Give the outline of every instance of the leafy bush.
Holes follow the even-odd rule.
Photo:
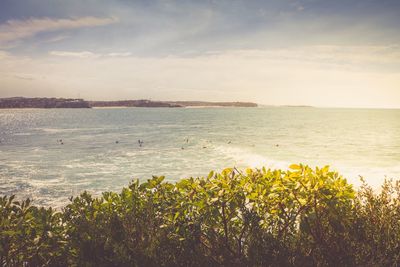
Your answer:
[[[338,173],[329,171],[328,167],[312,169],[302,165],[292,165],[289,170],[247,170],[243,173],[235,169],[226,169],[220,173],[211,172],[208,177],[183,179],[174,184],[163,181],[165,177],[154,177],[145,183],[133,182],[120,193],[106,192],[100,197],[94,197],[85,191],[78,197],[72,198],[70,203],[60,211],[32,206],[29,200],[19,202],[8,196],[0,197],[0,261],[3,266],[249,266],[397,266],[400,261],[400,183],[385,182],[380,193],[376,194],[371,188],[364,184],[357,193]]]

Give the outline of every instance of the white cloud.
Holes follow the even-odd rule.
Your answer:
[[[42,42],[47,43],[52,43],[61,41],[66,39],[70,37],[69,35],[59,35],[55,36],[44,41]]]
[[[84,58],[96,58],[100,56],[99,54],[96,54],[89,51],[74,52],[66,51],[51,51],[49,54],[53,56],[69,57]]]
[[[132,55],[132,53],[128,52],[118,53],[120,52],[115,53],[115,52],[113,53],[108,53],[107,56],[114,57],[127,57]]]
[[[88,17],[82,17],[80,18],[61,19],[43,18],[32,18],[25,20],[10,20],[0,25],[0,43],[6,43],[17,40],[33,36],[41,32],[55,31],[59,30],[68,29],[73,29],[85,27],[90,27],[101,26],[111,24],[117,22],[117,18],[112,17],[110,18]]]
[[[9,56],[9,53],[5,51],[1,50],[0,51],[0,60],[3,59],[4,59]]]
[[[109,57],[128,57],[132,55],[132,53],[128,52],[115,52],[104,54],[95,53],[88,51],[73,52],[69,51],[52,51],[48,53],[53,56],[69,57],[84,58],[90,58]]]

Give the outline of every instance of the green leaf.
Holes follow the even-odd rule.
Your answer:
[[[301,166],[300,166],[296,164],[293,164],[289,166],[290,169],[297,170],[301,170],[302,169]]]

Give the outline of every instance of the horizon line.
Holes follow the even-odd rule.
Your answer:
[[[80,99],[89,102],[98,102],[102,101],[107,102],[130,101],[136,101],[140,100],[156,102],[196,102],[219,103],[250,103],[257,104],[257,108],[270,107],[283,108],[281,107],[300,108],[322,108],[345,109],[379,109],[392,110],[396,110],[400,109],[400,107],[381,107],[359,106],[323,106],[308,104],[298,103],[300,104],[268,104],[255,102],[251,101],[233,100],[214,100],[210,101],[206,100],[155,100],[151,98],[139,98],[111,100],[92,100],[79,97],[75,98],[71,97],[53,96],[36,96],[32,97],[28,96],[11,96],[7,97],[0,97],[0,99],[17,98],[45,98],[68,99]]]

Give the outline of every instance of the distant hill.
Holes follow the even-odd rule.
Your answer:
[[[255,103],[245,102],[216,102],[194,101],[162,101],[140,100],[122,100],[120,101],[89,101],[90,107],[255,107],[259,106]]]
[[[73,108],[80,108],[103,107],[166,107],[170,108],[181,107],[257,107],[257,103],[243,102],[215,102],[193,101],[163,101],[141,100],[131,100],[109,101],[88,101],[81,99],[55,98],[35,98],[14,97],[10,98],[0,98],[0,108]]]
[[[215,102],[195,101],[173,101],[171,102],[167,102],[169,103],[182,106],[185,107],[198,107],[202,106],[207,107],[215,107],[213,106],[220,107],[257,107],[258,105],[259,104],[248,102]]]
[[[183,107],[179,105],[175,105],[167,102],[158,101],[144,100],[121,100],[119,101],[89,101],[90,106],[93,107]]]
[[[0,108],[46,108],[90,108],[89,102],[82,99],[76,99],[54,98],[35,98],[15,97],[10,98],[0,98]]]

